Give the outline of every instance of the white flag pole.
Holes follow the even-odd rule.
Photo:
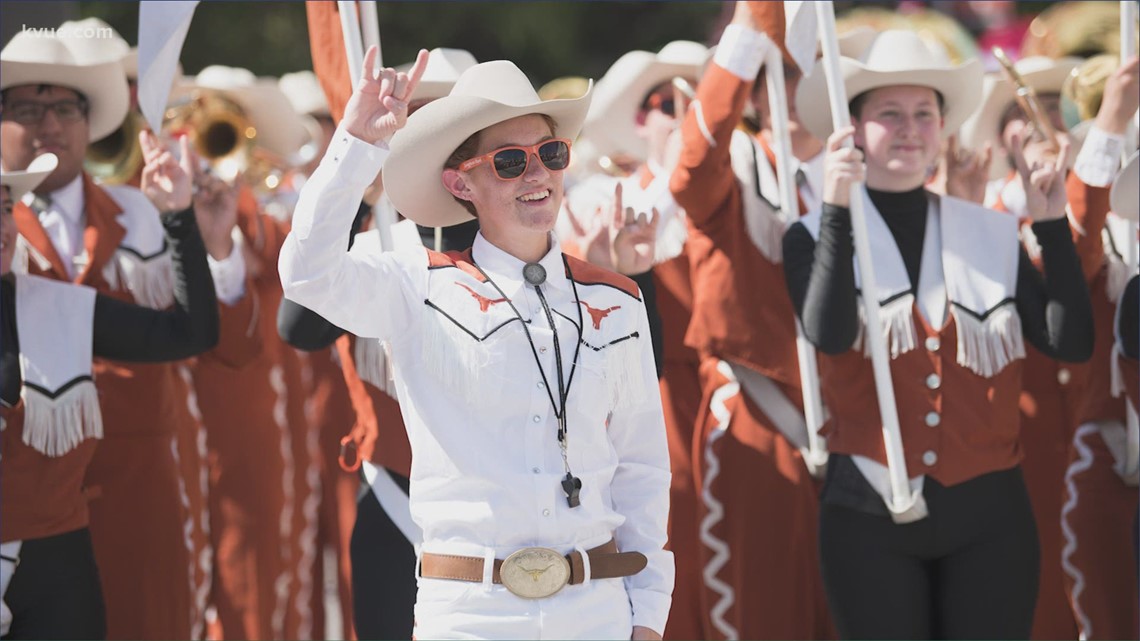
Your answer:
[[[363,0],[359,2],[360,10],[360,19],[363,36],[363,44],[364,50],[372,46],[377,46],[377,55],[375,61],[375,68],[382,68],[383,64],[382,51],[380,45],[380,37],[378,25],[378,19],[377,4],[375,0]]]
[[[1120,5],[1120,55],[1122,64],[1128,60],[1136,54],[1137,2],[1133,0],[1121,0]],[[1140,417],[1131,403],[1126,403],[1126,429],[1129,458],[1136,455],[1132,445],[1140,440]],[[1138,247],[1138,225],[1134,222],[1129,222],[1128,226],[1129,240],[1124,258],[1132,273],[1136,272],[1140,258],[1140,247]],[[1130,150],[1126,148],[1124,152],[1126,158]]]
[[[354,90],[360,78],[360,72],[363,61],[363,49],[361,37],[360,21],[356,12],[356,2],[351,1],[338,0],[338,11],[340,19],[351,81]]]
[[[769,110],[774,141],[772,147],[776,158],[777,174],[781,206],[786,223],[794,222],[799,216],[799,200],[792,166],[787,95],[781,49],[773,44],[767,48],[764,65],[769,99]],[[801,324],[796,320],[797,335],[796,343],[807,433],[808,450],[804,455],[813,474],[821,473],[828,457],[823,441],[818,432],[823,423],[823,408],[820,393],[815,349],[803,334]]]
[[[926,506],[920,492],[911,492],[906,465],[885,337],[881,330],[880,307],[874,294],[877,290],[865,220],[863,184],[856,184],[851,187],[850,210],[867,327],[865,338],[870,348],[888,466],[891,495],[887,505],[895,522],[902,523],[918,520],[926,516]],[[839,61],[839,53],[833,4],[830,0],[816,3],[822,49],[834,130],[850,126],[848,100]]]

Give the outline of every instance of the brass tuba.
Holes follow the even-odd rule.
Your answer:
[[[216,175],[231,183],[252,165],[257,132],[240,105],[219,92],[206,89],[196,89],[187,97],[166,110],[164,128],[173,135],[187,134],[198,155],[208,164]]]
[[[1054,58],[1069,56],[1087,58],[1103,53],[1120,54],[1120,3],[1104,1],[1054,3],[1037,16],[1031,23],[1021,46],[1022,57],[1041,55]]]
[[[1067,127],[1071,130],[1082,122],[1093,120],[1099,111],[1108,79],[1120,65],[1119,56],[1114,54],[1101,54],[1090,58],[1074,69],[1062,85],[1061,98],[1062,113]]]
[[[145,128],[145,123],[140,113],[132,110],[127,115],[120,127],[103,138],[88,145],[84,165],[87,172],[104,184],[119,185],[130,183],[139,172],[143,164],[143,156],[138,140],[139,133]]]

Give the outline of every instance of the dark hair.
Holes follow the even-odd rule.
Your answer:
[[[458,146],[445,161],[444,169],[456,169],[465,161],[475,156],[479,146],[482,129],[471,135]],[[460,204],[474,217],[479,217],[473,202],[453,196],[452,197]],[[557,124],[553,117],[546,114],[532,114],[541,116],[549,127],[553,135],[557,130]]]
[[[876,89],[870,89],[859,94],[849,101],[849,110],[851,115],[857,119],[862,119],[862,111],[868,97]],[[938,91],[930,88],[935,93],[938,105],[940,115],[945,115],[945,104],[943,95]]]
[[[37,94],[42,94],[54,89],[64,89],[72,91],[76,94],[79,105],[85,119],[89,116],[89,101],[85,94],[79,90],[68,87],[44,83],[37,85]],[[0,105],[6,104],[8,100],[9,91],[16,87],[9,87],[0,91]]]

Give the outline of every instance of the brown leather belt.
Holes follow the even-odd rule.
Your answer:
[[[502,584],[517,595],[527,598],[541,598],[555,593],[567,584],[574,585],[583,583],[585,579],[585,567],[581,553],[576,550],[564,556],[549,548],[526,548],[516,552],[503,560],[495,559],[492,577],[494,584]],[[591,579],[603,579],[630,576],[640,572],[647,564],[647,558],[640,552],[618,552],[616,542],[610,541],[588,551]],[[476,582],[483,582],[484,558],[430,553],[424,552],[421,557],[420,571],[421,577]]]

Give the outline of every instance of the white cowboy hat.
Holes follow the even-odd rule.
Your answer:
[[[1140,220],[1140,169],[1140,151],[1132,154],[1114,180],[1110,192],[1110,206],[1112,211],[1119,216],[1133,222]]]
[[[478,63],[477,59],[467,50],[447,48],[435,48],[430,51],[427,64],[419,83],[407,102],[422,100],[433,100],[448,95],[461,74]],[[409,71],[413,63],[408,63],[397,67],[399,71]]]
[[[24,195],[39,185],[48,175],[54,171],[58,163],[58,159],[54,154],[46,153],[35,158],[24,171],[8,171],[0,168],[0,184],[9,187],[12,202],[19,202]]]
[[[1002,116],[1015,99],[1016,89],[1003,72],[987,74],[984,78],[980,108],[963,123],[959,138],[961,146],[965,148],[980,151],[987,141],[991,144],[995,155],[991,165],[991,179],[1003,178],[1010,169],[998,130]],[[1025,82],[1039,94],[1060,92],[1065,80],[1083,60],[1072,57],[1054,59],[1041,56],[1033,56],[1018,60],[1014,66]]]
[[[908,85],[928,87],[939,92],[944,100],[944,115],[943,138],[954,133],[978,105],[981,92],[982,68],[980,61],[974,59],[956,66],[951,64],[945,50],[935,44],[924,41],[918,33],[907,30],[888,30],[878,34],[858,59],[841,56],[840,65],[848,100],[870,90],[887,86]],[[801,121],[813,135],[824,141],[833,131],[825,74],[820,70],[801,81],[797,91],[796,105]]]
[[[56,38],[21,30],[0,52],[0,90],[23,85],[51,85],[68,88],[84,94],[89,104],[88,122],[89,130],[89,141],[99,140],[117,129],[123,121],[129,109],[129,90],[120,60],[107,60],[96,63],[87,63],[83,51],[85,38]]]
[[[215,65],[204,68],[196,77],[187,79],[176,88],[172,99],[188,96],[198,89],[216,90],[233,101],[241,108],[256,130],[255,144],[283,159],[289,158],[300,150],[309,140],[309,134],[300,116],[294,110],[289,100],[279,88],[276,80],[269,78],[259,78],[247,69]]]
[[[115,29],[99,18],[92,17],[77,21],[65,21],[56,30],[57,37],[71,41],[68,46],[83,64],[90,64],[111,61],[121,62],[129,55],[131,48]]]
[[[591,91],[579,98],[542,101],[523,72],[510,61],[492,61],[473,66],[460,76],[449,95],[425,105],[409,117],[405,127],[396,133],[390,143],[390,153],[383,170],[385,189],[398,212],[422,225],[436,227],[448,226],[471,220],[472,216],[443,186],[441,176],[447,158],[470,136],[488,127],[523,115],[542,114],[550,116],[556,123],[555,136],[573,139],[577,136],[590,104]]]
[[[310,116],[330,116],[330,111],[325,94],[314,72],[305,70],[282,75],[278,82],[278,86],[281,91],[288,99],[297,113]]]
[[[634,125],[636,116],[648,92],[660,84],[670,82],[675,77],[694,79],[699,77],[709,56],[708,48],[697,42],[679,40],[668,43],[657,53],[639,50],[627,52],[618,59],[598,82],[596,94],[583,127],[583,137],[589,138],[597,148],[607,154],[624,153],[644,160],[648,152],[646,142],[637,135]]]

